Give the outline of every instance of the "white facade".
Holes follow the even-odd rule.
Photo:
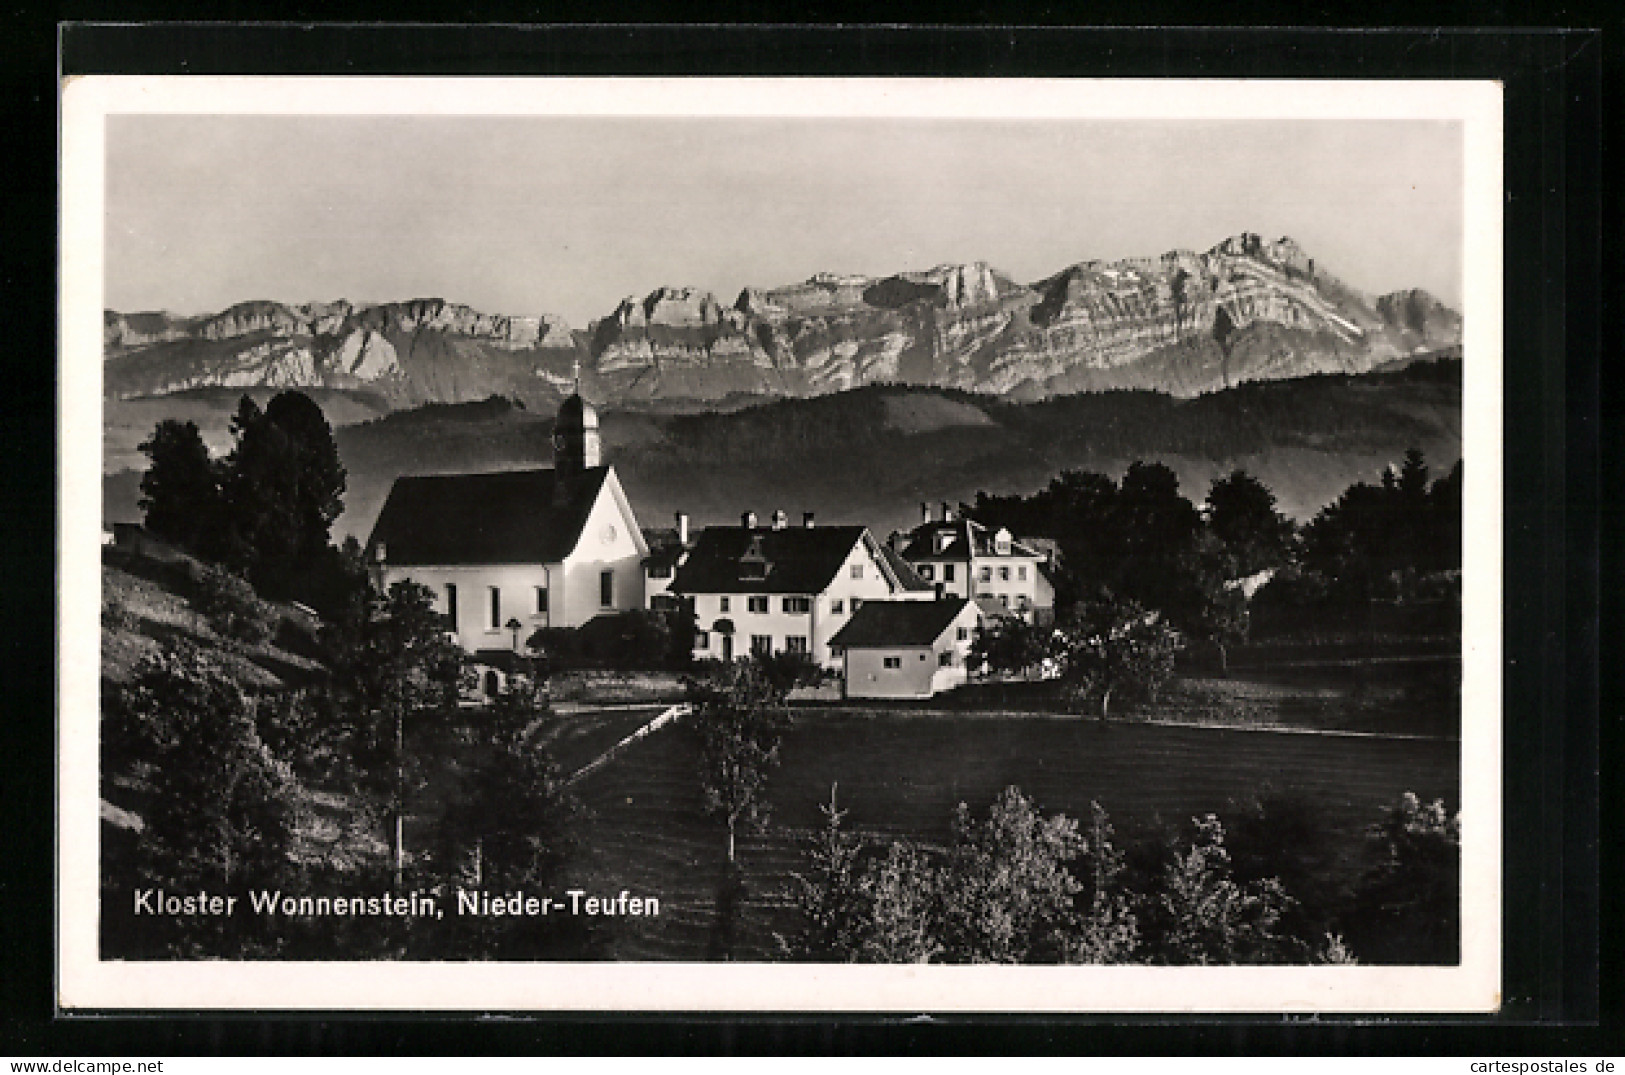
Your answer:
[[[909,551],[907,560],[924,581],[940,587],[943,594],[973,598],[990,597],[1031,622],[1052,612],[1054,605],[1054,588],[1040,569],[1045,557],[1023,545],[1003,528],[989,536],[987,552],[973,549],[968,556],[963,555],[966,543],[961,539],[956,546],[957,556],[935,555],[931,552]],[[927,541],[936,542],[946,554],[949,544],[938,537],[956,531],[965,534],[965,522],[935,524],[936,529],[920,528],[915,534],[925,532]]]
[[[968,678],[968,652],[981,616],[975,603],[969,603],[930,645],[848,647],[843,654],[844,695],[849,698],[926,698],[964,684]]]
[[[731,659],[749,654],[755,645],[765,645],[772,653],[802,648],[816,664],[837,671],[841,664],[830,652],[829,639],[847,623],[856,602],[883,599],[933,599],[930,591],[907,591],[894,586],[880,562],[877,547],[859,539],[823,591],[816,594],[696,594],[692,597],[698,630],[693,653],[696,659]],[[714,630],[716,622],[727,620],[735,626],[731,637]]]
[[[467,651],[515,648],[513,631],[505,626],[511,618],[519,620],[518,647],[521,651],[531,634],[544,627],[576,627],[601,614],[644,608],[644,575],[641,560],[647,552],[633,512],[612,469],[602,484],[573,550],[558,564],[391,565],[385,560],[378,568],[384,588],[401,579],[411,579],[434,590],[437,610],[450,615],[454,599],[457,642]]]

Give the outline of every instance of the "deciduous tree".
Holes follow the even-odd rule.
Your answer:
[[[1078,925],[1073,899],[1083,888],[1069,867],[1083,856],[1087,846],[1074,820],[1063,815],[1044,818],[1018,789],[1010,786],[991,804],[986,820],[974,820],[967,805],[961,802],[954,817],[954,837],[944,867],[941,935],[945,956],[953,961],[1011,963],[1062,961]]]
[[[1242,885],[1235,881],[1221,823],[1214,814],[1193,819],[1194,830],[1186,847],[1176,850],[1163,878],[1156,901],[1158,930],[1153,938],[1153,952],[1160,962],[1179,964],[1221,964],[1282,962],[1289,948],[1280,930],[1280,920],[1290,901],[1278,879],[1270,878]]]
[[[1158,613],[1148,611],[1133,600],[1109,597],[1078,606],[1057,628],[1061,656],[1063,688],[1076,706],[1093,705],[1102,721],[1108,718],[1114,697],[1153,701],[1162,685],[1172,675],[1174,655],[1179,647],[1178,637]]]
[[[691,684],[689,699],[691,711],[686,723],[698,734],[701,746],[700,777],[707,812],[721,817],[727,826],[728,862],[734,862],[738,826],[764,824],[768,806],[763,796],[769,772],[777,765],[786,689],[771,680],[757,661],[741,661],[722,667],[716,680]]]
[[[1237,468],[1227,476],[1213,480],[1207,496],[1206,526],[1230,557],[1233,576],[1245,576],[1284,564],[1289,551],[1293,533],[1293,524],[1277,510],[1275,495],[1260,480]]]

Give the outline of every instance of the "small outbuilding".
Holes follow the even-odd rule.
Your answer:
[[[975,602],[963,597],[952,596],[932,601],[896,601],[878,600],[865,602],[829,643],[841,655],[845,698],[927,698],[967,682],[967,656],[983,614]]]

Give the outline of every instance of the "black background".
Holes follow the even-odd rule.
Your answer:
[[[1621,1054],[1620,884],[1605,849],[1599,885],[1600,816],[1618,818],[1619,672],[1598,649],[1618,636],[1620,596],[1619,328],[1620,188],[1603,180],[1617,153],[1621,25],[1612,14],[1603,30],[1228,30],[917,27],[434,26],[305,24],[58,24],[63,19],[184,19],[200,14],[176,4],[130,3],[114,12],[73,5],[0,14],[0,74],[6,93],[3,276],[7,308],[0,427],[5,447],[4,589],[4,825],[0,856],[0,1054],[34,1056],[226,1053],[945,1052],[1543,1055],[1589,1058]],[[526,1013],[497,1022],[460,1016],[61,1016],[54,1010],[54,639],[56,73],[68,74],[539,74],[1375,78],[1493,78],[1505,84],[1505,558],[1504,1011],[1495,1018],[1047,1017],[551,1017]],[[1149,17],[1155,8],[1142,4],[1121,11],[935,10],[928,16],[1033,23]],[[1525,11],[1494,4],[1447,12],[1474,20],[1602,26],[1605,19],[1584,10]],[[1251,6],[1177,13],[1191,23],[1241,17],[1269,25],[1333,12]],[[281,18],[368,17],[352,5],[288,5]],[[882,11],[844,12],[814,3],[799,6],[796,18],[876,20]],[[436,8],[435,20],[491,18],[493,10]],[[1421,12],[1365,8],[1359,17],[1415,21]],[[506,17],[525,22],[562,16],[511,4]],[[734,5],[729,18],[770,18],[759,6]],[[249,15],[240,5],[219,4],[209,19]]]

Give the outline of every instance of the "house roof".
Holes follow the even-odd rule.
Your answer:
[[[975,601],[983,615],[991,619],[1006,620],[1015,618],[1016,614],[996,597],[984,594],[976,597]]]
[[[877,600],[865,601],[844,626],[830,640],[831,647],[868,648],[895,646],[929,646],[934,644],[971,602],[962,596],[933,601],[891,601]]]
[[[642,561],[644,568],[674,568],[688,550],[678,541],[678,532],[672,528],[643,528],[643,535],[650,552]]]
[[[934,589],[933,584],[923,580],[909,563],[888,545],[881,543],[879,547],[884,558],[898,576],[902,589],[910,591],[929,592]]]
[[[574,551],[592,507],[610,471],[606,466],[588,469],[569,482],[561,496],[554,497],[559,478],[552,469],[408,477],[396,478],[368,541],[369,548],[382,541],[388,563],[402,565],[557,563]]]
[[[1000,555],[995,551],[994,540],[995,532],[972,520],[960,518],[949,522],[937,521],[923,523],[907,533],[902,558],[911,561],[942,559],[967,560],[973,555],[980,557],[992,557]],[[1004,555],[1032,558],[1041,558],[1043,554],[1021,540],[1012,538],[1010,552]],[[948,544],[939,552],[936,547],[936,536],[939,532],[951,535]]]
[[[676,594],[717,593],[763,593],[818,594],[829,586],[854,546],[868,533],[863,526],[786,527],[780,530],[723,526],[703,529],[686,559],[678,569],[669,591]]]

